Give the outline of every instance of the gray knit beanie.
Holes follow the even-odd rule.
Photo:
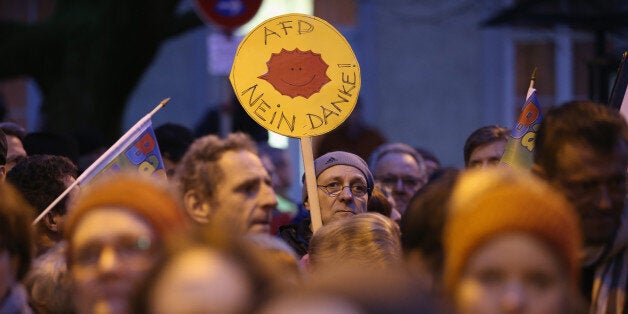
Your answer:
[[[335,152],[330,152],[323,155],[314,160],[314,164],[316,179],[324,171],[329,168],[336,165],[345,165],[354,167],[361,171],[364,175],[367,183],[368,195],[370,197],[374,188],[374,178],[365,161],[360,157],[352,153],[341,151],[333,151]],[[305,173],[302,178],[303,183],[302,194],[302,199],[304,203],[307,199],[307,188],[305,182]]]

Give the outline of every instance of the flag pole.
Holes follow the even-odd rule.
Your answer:
[[[533,70],[531,77],[530,84],[527,92],[526,99],[527,100],[532,94],[534,90],[534,86],[536,78],[537,68],[536,66]]]
[[[541,117],[540,108],[537,108],[536,100],[532,98],[535,94],[536,90],[534,87],[536,79],[537,67],[535,67],[532,72],[529,87],[526,96],[525,101],[514,127],[510,132],[506,146],[500,162],[515,168],[530,169],[532,160],[531,153],[533,149],[533,143],[534,139],[530,133],[535,133],[536,129],[531,129],[531,124]]]
[[[116,150],[125,143],[128,138],[132,136],[134,130],[140,127],[150,119],[155,113],[166,105],[170,100],[170,98],[166,98],[159,103],[153,110],[142,118],[119,139],[104,153],[83,172],[76,180],[80,184],[84,179],[88,175],[97,167],[101,164],[102,161],[109,157],[110,153]]]
[[[608,102],[608,106],[617,110],[621,110],[623,106],[622,104],[627,102],[626,95],[628,84],[628,66],[626,65],[628,58],[628,51],[624,51],[621,58],[618,68],[615,81]]]
[[[67,188],[33,221],[32,225],[36,225],[48,212],[64,198],[67,194],[84,180],[87,175],[91,174],[105,159],[110,157],[110,153],[118,149],[133,133],[132,131],[140,127],[150,119],[156,112],[162,108],[169,102],[171,98],[165,98],[155,108],[141,119],[128,131],[94,162]]]

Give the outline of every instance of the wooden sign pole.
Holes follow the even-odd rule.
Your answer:
[[[312,232],[314,233],[322,226],[322,222],[317,190],[317,185],[314,164],[312,145],[312,137],[304,137],[300,139],[301,150],[304,166],[306,184],[312,227]]]

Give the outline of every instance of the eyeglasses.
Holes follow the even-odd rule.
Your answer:
[[[355,184],[348,186],[343,186],[337,182],[333,182],[326,185],[317,185],[317,187],[322,189],[329,196],[333,197],[337,197],[341,192],[345,188],[349,188],[353,196],[358,197],[363,196],[369,192],[369,188],[362,184]]]
[[[410,176],[396,177],[398,176],[385,176],[377,180],[384,186],[391,189],[398,185],[400,180],[402,185],[405,189],[411,188],[413,189],[422,186],[426,181],[416,177]]]

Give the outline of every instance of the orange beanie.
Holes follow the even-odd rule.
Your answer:
[[[112,206],[122,208],[134,213],[146,220],[154,230],[156,235],[162,239],[181,230],[187,222],[186,218],[178,197],[168,187],[165,182],[156,181],[155,177],[146,177],[128,173],[116,173],[91,183],[87,188],[82,190],[80,195],[70,210],[64,231],[66,238],[70,240],[78,224],[86,213],[99,207]]]
[[[479,247],[500,234],[515,232],[520,232],[533,236],[553,249],[563,264],[574,286],[578,283],[579,273],[579,255],[581,251],[581,235],[577,215],[571,206],[564,197],[540,180],[527,173],[521,173],[508,169],[495,169],[473,171],[463,174],[458,182],[451,199],[449,216],[445,228],[444,239],[445,251],[444,284],[448,292],[452,293],[463,272],[468,259]]]

